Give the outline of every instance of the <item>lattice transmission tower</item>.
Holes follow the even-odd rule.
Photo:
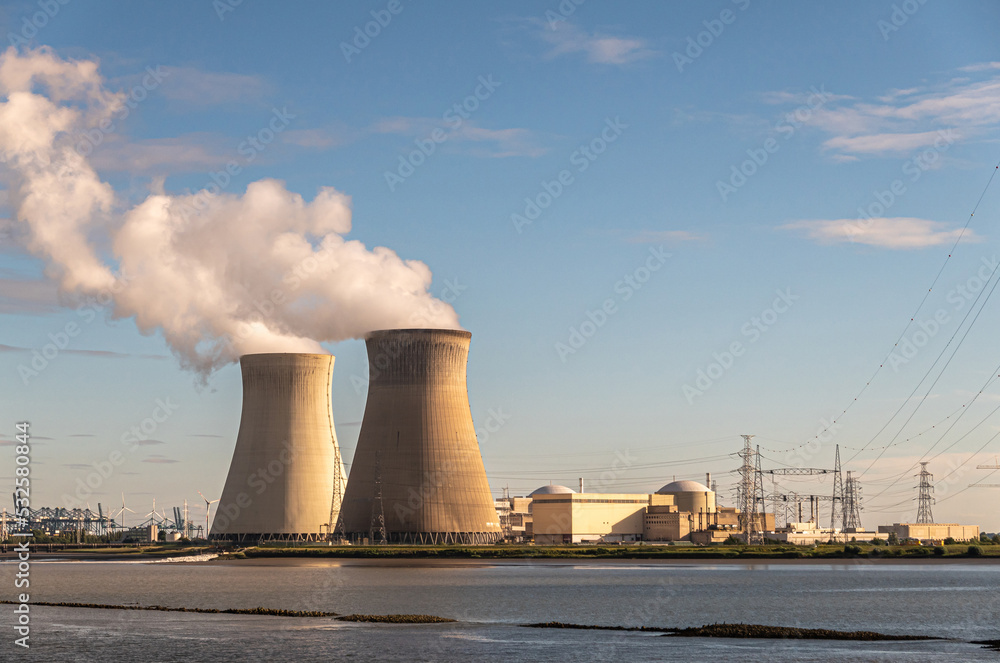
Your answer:
[[[371,520],[370,527],[370,540],[374,543],[382,545],[386,544],[387,540],[382,493],[381,451],[377,451],[375,455],[375,473],[374,494],[372,502]]]
[[[756,451],[751,445],[752,435],[742,435],[744,442],[744,449],[738,454],[743,461],[739,470],[740,482],[738,493],[739,522],[741,531],[747,544],[763,544],[762,520],[763,515],[758,509],[758,501],[762,508],[764,504],[763,485],[760,469],[759,447]]]
[[[343,503],[343,467],[339,447],[335,446],[335,456],[334,479],[333,491],[328,529],[328,534],[330,539],[344,541],[346,537],[344,529],[342,509]]]
[[[934,489],[932,482],[933,476],[927,469],[928,462],[920,462],[921,470],[919,474],[914,476],[919,478],[918,508],[916,520],[916,524],[929,524],[934,522],[931,508],[934,501],[933,495]]]
[[[838,503],[842,506],[844,503],[844,488],[842,480],[842,474],[840,457],[838,444],[836,447],[832,502],[831,515],[831,530],[837,531]],[[841,523],[843,526],[843,518],[841,518]]]
[[[863,510],[862,503],[862,491],[859,481],[853,477],[851,471],[847,471],[846,476],[846,484],[844,489],[843,506],[843,522],[845,530],[850,529],[861,530],[862,528],[860,512]]]

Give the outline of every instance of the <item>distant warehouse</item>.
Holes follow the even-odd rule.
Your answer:
[[[950,538],[960,541],[974,540],[979,539],[979,527],[974,525],[915,523],[896,523],[892,525],[880,525],[877,530],[881,534],[889,534],[894,533],[900,540],[913,539],[922,541],[927,540],[942,540]]]

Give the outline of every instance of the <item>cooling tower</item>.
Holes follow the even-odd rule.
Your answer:
[[[347,536],[354,540],[373,536],[375,541],[381,540],[381,521],[387,541],[401,543],[494,543],[502,537],[479,449],[468,400],[466,370],[471,333],[458,330],[411,329],[375,331],[366,336],[370,373],[367,403],[344,500],[343,523]]]
[[[211,530],[211,539],[239,541],[311,541],[324,538],[329,531],[335,478],[340,477],[342,495],[344,474],[333,424],[331,394],[334,356],[315,354],[252,354],[241,357],[243,400],[241,421],[230,469]]]

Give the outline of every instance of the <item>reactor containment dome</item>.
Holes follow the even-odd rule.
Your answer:
[[[502,535],[480,452],[468,400],[466,372],[471,333],[463,330],[429,329],[400,329],[370,332],[366,337],[370,374],[367,403],[343,503],[343,527],[348,538],[356,541],[368,538],[374,542],[487,544],[497,542]]]

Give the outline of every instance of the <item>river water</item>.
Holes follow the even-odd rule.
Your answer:
[[[13,646],[13,606],[5,605],[0,660],[49,661],[470,661],[556,661],[579,660],[676,661],[697,659],[793,661],[999,661],[1000,655],[964,641],[1000,638],[1000,563],[752,563],[556,561],[326,560],[295,559],[192,563],[32,561],[30,597],[35,601],[225,608],[260,607],[370,614],[419,613],[454,618],[460,623],[435,625],[393,625],[338,622],[330,619],[85,609],[32,606],[30,651]],[[727,622],[933,635],[955,640],[907,642],[841,642],[672,638],[640,633],[527,629],[517,624],[547,621],[605,625],[682,627]],[[13,564],[0,564],[6,578],[3,599],[13,599]]]

